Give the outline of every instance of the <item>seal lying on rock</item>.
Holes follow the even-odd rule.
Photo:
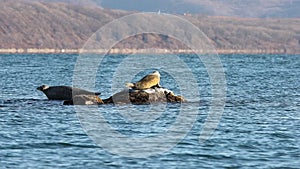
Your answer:
[[[140,90],[148,89],[154,87],[160,87],[159,83],[160,81],[160,73],[157,71],[152,72],[154,73],[149,74],[144,77],[139,81],[135,83],[127,83],[126,86],[133,89]]]
[[[102,93],[96,93],[81,89],[68,86],[53,86],[43,85],[37,88],[37,90],[39,90],[43,92],[47,97],[50,100],[72,100],[74,96],[79,95],[99,95]]]

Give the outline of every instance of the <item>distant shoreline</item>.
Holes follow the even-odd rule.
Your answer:
[[[87,50],[81,49],[52,49],[48,48],[40,49],[33,48],[27,49],[20,49],[12,48],[10,49],[0,49],[0,54],[65,54],[70,54],[89,53],[93,53],[102,54],[106,53],[111,54],[147,54],[151,53],[164,54],[169,54],[173,53],[178,54],[183,54],[198,53],[203,54],[208,53],[229,54],[300,54],[300,52],[298,51],[291,51],[284,49],[227,49],[205,50],[200,50],[194,51],[196,50],[178,49],[173,50],[167,49],[110,49],[109,51],[104,49]]]
[[[120,22],[118,26],[109,30],[105,33],[98,30],[111,23],[117,23],[121,17],[143,16],[133,11],[124,11],[96,8],[92,6],[73,5],[69,3],[20,1],[16,2],[6,0],[1,3],[0,36],[0,53],[82,53],[81,49],[90,42],[86,49],[103,48],[113,49],[108,53],[119,54],[146,53],[161,53],[166,54],[171,53],[195,53],[189,49],[192,43],[205,50],[194,51],[198,53],[243,54],[300,54],[300,18],[246,18],[226,16],[212,16],[196,14],[174,15],[180,20],[190,24],[178,26],[173,21],[162,23],[158,20],[156,27],[150,22],[142,22],[142,25],[129,22]],[[106,53],[105,49],[97,49],[91,53]],[[153,28],[153,31],[143,31],[144,28]],[[136,32],[135,27],[141,31],[137,34],[128,32]],[[217,49],[217,51],[206,51],[205,49]],[[136,21],[131,21],[138,22],[142,18],[138,17]],[[198,32],[200,36],[193,36]],[[104,45],[99,47],[98,42]],[[179,35],[174,37],[174,32]],[[189,32],[193,29],[195,32]]]

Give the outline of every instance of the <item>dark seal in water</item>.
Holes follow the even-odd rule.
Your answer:
[[[46,95],[49,100],[72,100],[73,97],[77,95],[99,95],[102,93],[95,92],[97,93],[81,89],[68,86],[53,86],[43,85],[37,88],[37,90],[39,90],[43,92]]]

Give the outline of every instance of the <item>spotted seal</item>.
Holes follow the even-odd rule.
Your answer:
[[[79,95],[100,95],[101,93],[96,92],[96,93],[81,89],[68,86],[53,86],[43,85],[37,88],[37,90],[39,90],[43,92],[46,95],[49,100],[72,100],[74,96]]]
[[[152,72],[154,73],[149,74],[144,77],[139,81],[135,83],[127,83],[126,86],[133,89],[140,90],[148,89],[154,87],[160,87],[159,82],[160,84],[160,73],[157,71]]]

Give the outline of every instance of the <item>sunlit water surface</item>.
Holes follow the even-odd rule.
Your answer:
[[[192,128],[183,139],[170,150],[147,158],[131,158],[112,153],[94,142],[83,129],[73,106],[63,106],[61,101],[50,101],[40,92],[35,89],[42,84],[57,85],[72,85],[73,74],[77,55],[10,55],[0,55],[0,168],[299,168],[300,162],[300,55],[220,55],[225,72],[227,87],[226,105],[220,122],[212,137],[204,143],[198,141],[200,132],[206,119],[211,101],[211,86],[205,67],[198,58],[190,55],[181,55],[182,60],[190,67],[197,80],[200,96],[200,102],[187,103],[189,113],[197,115]],[[180,111],[181,104],[166,104],[161,105],[104,105],[99,108],[101,112],[113,129],[129,137],[142,137],[155,136],[168,130],[174,122]],[[107,56],[102,62],[103,67],[97,73],[95,90],[100,91],[102,98],[108,98],[112,93],[111,86],[113,79],[114,72],[125,56],[121,55]],[[134,109],[142,113],[154,111],[156,107],[158,111],[162,111],[158,118],[146,123],[134,123],[125,119],[119,114],[121,109],[129,110]],[[178,94],[180,91],[176,82],[166,71],[161,71],[162,77],[161,84]],[[146,68],[145,72],[137,72],[135,81],[151,70]],[[116,138],[115,143],[121,142]],[[124,147],[124,151],[131,147]],[[106,137],[110,137],[109,132]]]

